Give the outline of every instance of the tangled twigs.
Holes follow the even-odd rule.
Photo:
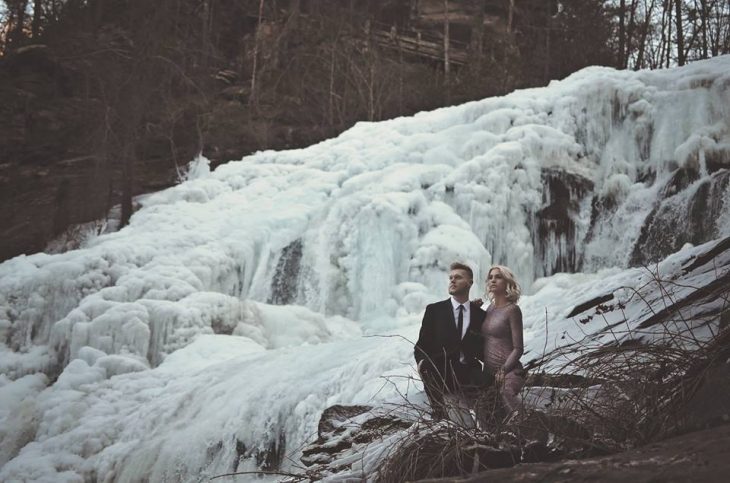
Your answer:
[[[544,387],[526,388],[534,405],[515,423],[503,426],[499,402],[486,396],[475,403],[477,426],[467,426],[456,420],[444,421],[422,420],[391,450],[375,479],[387,482],[449,476],[461,476],[476,471],[526,461],[560,457],[582,457],[619,451],[673,435],[684,429],[688,405],[714,366],[730,358],[730,293],[718,272],[715,280],[700,289],[660,278],[657,270],[648,270],[650,280],[639,288],[623,287],[618,291],[628,295],[628,299],[596,306],[593,312],[575,323],[585,325],[587,318],[606,322],[600,331],[593,333],[583,331],[584,337],[541,357],[529,365],[533,381]],[[642,303],[649,318],[640,325],[630,324],[626,310],[630,303],[635,308]]]

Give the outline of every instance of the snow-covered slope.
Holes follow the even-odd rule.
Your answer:
[[[0,265],[0,465],[0,478],[82,481],[86,478],[162,481],[192,480],[236,469],[284,465],[314,433],[319,413],[329,405],[388,401],[401,393],[423,398],[404,378],[382,379],[382,375],[410,375],[413,341],[424,305],[444,296],[446,267],[456,259],[472,264],[480,281],[490,263],[510,264],[533,294],[523,300],[529,357],[598,329],[567,317],[576,305],[623,286],[640,288],[648,272],[628,266],[663,259],[689,242],[696,244],[730,235],[730,56],[665,71],[632,73],[592,67],[550,86],[379,123],[361,123],[339,137],[302,150],[260,153],[211,171],[199,159],[188,182],[141,199],[142,207],[124,230],[89,240],[83,249],[55,255],[39,254],[18,257]],[[701,249],[688,247],[661,265],[668,275],[677,275],[682,261]],[[637,304],[631,324],[647,319]],[[708,274],[692,283],[708,284]]]

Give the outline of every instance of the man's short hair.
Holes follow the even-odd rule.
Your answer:
[[[459,262],[455,262],[450,265],[450,271],[457,270],[463,270],[468,273],[469,277],[469,278],[473,280],[473,272],[471,268],[469,266]]]

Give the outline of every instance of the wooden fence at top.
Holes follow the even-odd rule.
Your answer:
[[[424,35],[421,31],[413,30],[398,31],[395,26],[374,22],[366,26],[366,33],[370,38],[372,42],[383,48],[400,51],[404,54],[427,58],[444,62],[444,39],[434,35]],[[465,65],[468,61],[468,44],[450,38],[449,43],[449,64]]]

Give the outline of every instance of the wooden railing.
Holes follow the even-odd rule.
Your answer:
[[[428,34],[415,30],[399,30],[394,26],[376,22],[366,24],[366,34],[374,43],[383,48],[396,50],[404,54],[444,61],[444,39],[432,34]],[[463,42],[449,39],[449,60],[450,64],[465,65],[468,61],[468,44]]]

